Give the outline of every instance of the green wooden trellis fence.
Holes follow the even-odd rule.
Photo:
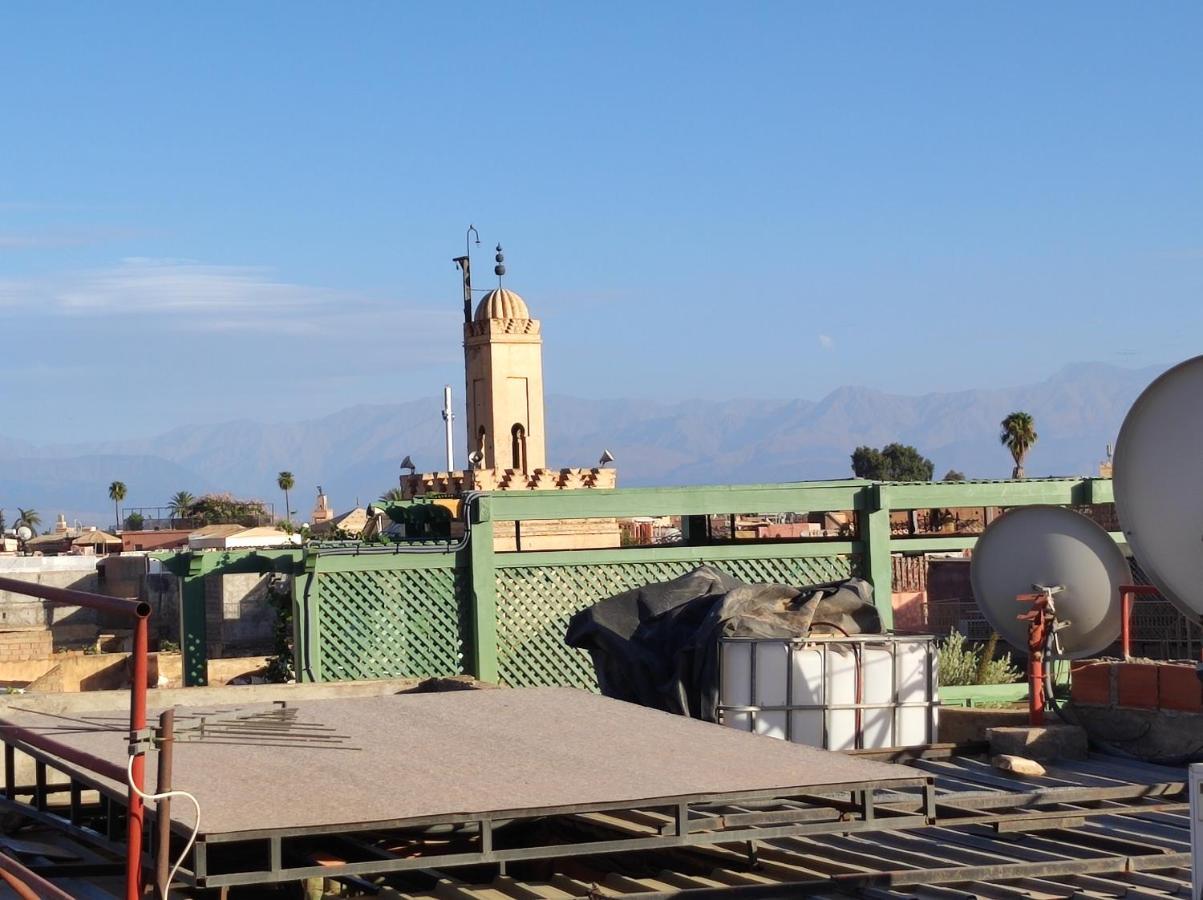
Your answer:
[[[204,575],[240,571],[286,571],[294,575],[294,633],[298,678],[310,681],[439,676],[463,672],[515,686],[543,684],[594,686],[592,668],[586,656],[563,645],[567,617],[577,610],[622,590],[681,574],[701,563],[711,563],[744,580],[810,584],[858,574],[872,582],[880,614],[891,622],[891,553],[957,550],[973,546],[975,537],[898,537],[890,534],[890,511],[942,507],[1008,507],[1043,504],[1080,506],[1113,502],[1110,479],[1070,478],[988,482],[878,483],[855,480],[771,485],[496,493],[476,495],[469,502],[471,536],[465,548],[439,552],[374,552],[353,545],[308,547],[303,551],[178,554],[168,566],[184,578],[181,631],[187,684],[204,684]],[[494,552],[494,522],[667,515],[686,517],[687,545],[579,551]],[[689,542],[688,533],[707,515],[852,511],[857,519],[856,539],[706,544]]]

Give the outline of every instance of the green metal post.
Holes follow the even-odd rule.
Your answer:
[[[205,557],[200,554],[194,554],[187,559],[187,574],[183,576],[180,609],[180,641],[181,645],[184,683],[186,687],[207,685],[207,637],[205,581]]]
[[[892,566],[890,550],[890,524],[889,487],[879,484],[865,486],[865,500],[858,514],[860,537],[864,547],[864,574],[873,585],[874,601],[884,629],[893,629],[892,586]]]
[[[472,624],[471,665],[472,674],[481,681],[497,683],[499,678],[496,587],[493,525],[491,517],[491,498],[485,496],[475,499],[469,547],[471,595],[470,615]]]
[[[320,602],[321,579],[317,573],[321,556],[307,553],[303,561],[303,571],[296,574],[293,583],[293,641],[295,674],[298,682],[321,682],[323,678],[322,649],[318,611]]]

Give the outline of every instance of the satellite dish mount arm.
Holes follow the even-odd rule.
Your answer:
[[[1029,721],[1031,726],[1039,727],[1044,725],[1045,649],[1050,639],[1055,639],[1056,632],[1072,623],[1057,620],[1054,596],[1064,590],[1062,586],[1032,585],[1036,592],[1017,596],[1017,601],[1031,604],[1031,609],[1017,618],[1028,623],[1028,650],[1027,671],[1029,687]]]

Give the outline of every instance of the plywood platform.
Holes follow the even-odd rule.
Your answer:
[[[405,820],[417,822],[443,817],[590,807],[674,798],[828,789],[854,784],[915,783],[915,770],[740,733],[568,688],[399,695],[298,703],[297,721],[327,726],[348,739],[345,744],[282,746],[243,744],[179,743],[174,752],[174,787],[195,793],[202,805],[204,835]],[[125,732],[63,732],[54,733],[56,741],[123,765],[126,758]],[[63,725],[54,717],[36,713],[8,713],[7,720],[29,727]],[[192,826],[190,804],[178,803],[171,813],[183,824]],[[122,728],[121,718],[89,719]],[[151,786],[155,766],[147,766]],[[202,711],[181,709],[179,715]]]
[[[347,873],[383,872],[434,864],[453,865],[665,845],[692,845],[745,839],[778,835],[874,827],[873,792],[928,785],[930,778],[907,767],[856,758],[707,724],[570,689],[544,688],[395,695],[295,703],[295,725],[326,728],[340,737],[288,746],[263,746],[263,736],[248,735],[248,743],[176,743],[173,787],[196,794],[201,804],[201,837],[192,869],[197,884],[251,883],[307,877],[308,868],[280,864],[290,853],[287,842],[332,834],[405,829],[421,845],[420,827],[455,822],[468,837],[458,848],[445,846],[427,858],[429,846],[417,847],[408,858],[351,860],[334,868]],[[509,822],[559,816],[580,821],[609,811],[633,812],[645,822],[662,816],[662,824],[639,834],[600,841],[587,839],[575,847],[494,842],[494,828],[512,830]],[[122,765],[127,760],[125,724],[117,714],[65,721],[50,714],[9,710],[4,719],[46,734],[61,744]],[[213,873],[213,851],[260,837],[272,842],[271,862],[250,871]],[[717,803],[775,801],[798,797],[814,807],[734,824],[708,810]],[[125,787],[49,755],[49,763],[120,801]],[[195,820],[189,803],[176,801],[171,810],[174,831],[188,834]],[[924,825],[922,812],[893,823],[904,828]],[[176,715],[185,726],[196,714],[214,711],[179,708]],[[262,704],[238,708],[241,712],[272,709]],[[153,787],[154,753],[145,768]]]

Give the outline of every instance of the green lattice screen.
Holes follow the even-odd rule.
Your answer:
[[[469,633],[464,604],[464,575],[450,567],[321,573],[318,610],[322,680],[343,680],[447,676],[463,672],[463,637]]]
[[[498,662],[501,681],[511,686],[560,685],[596,689],[596,680],[588,654],[565,646],[563,639],[570,615],[609,596],[653,582],[670,580],[698,566],[696,561],[672,562],[639,562],[554,566],[508,567],[497,569]],[[712,565],[748,583],[771,582],[800,585],[820,583],[849,577],[858,572],[859,562],[847,556],[709,561]]]

